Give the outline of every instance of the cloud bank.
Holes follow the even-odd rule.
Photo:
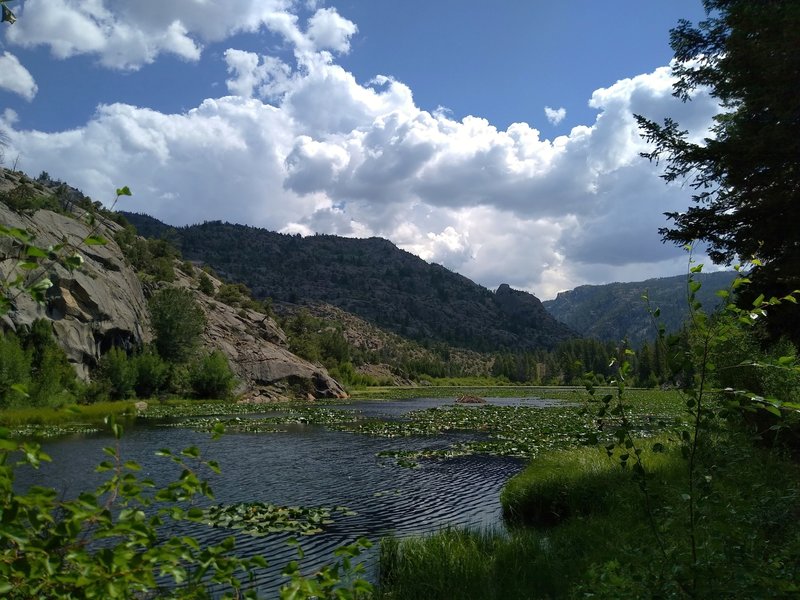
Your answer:
[[[92,52],[109,68],[135,69],[167,52],[194,61],[204,42],[263,27],[278,33],[293,50],[293,62],[229,47],[222,56],[228,75],[226,96],[208,99],[186,113],[168,114],[125,104],[101,105],[85,126],[55,134],[27,130],[8,120],[0,124],[31,171],[45,170],[76,185],[97,200],[108,200],[116,187],[130,185],[135,195],[122,208],[151,214],[175,225],[218,219],[292,232],[384,237],[430,261],[438,262],[492,288],[504,282],[546,298],[579,284],[632,279],[679,272],[685,260],[680,251],[660,243],[656,230],[664,224],[663,212],[685,209],[690,194],[678,186],[665,186],[655,167],[638,157],[643,148],[632,113],[659,119],[667,115],[690,116],[700,131],[706,129],[717,106],[702,94],[687,106],[672,98],[669,66],[598,89],[587,102],[598,112],[595,121],[548,140],[530,123],[515,123],[502,131],[477,115],[455,120],[442,111],[432,113],[419,109],[408,86],[385,74],[360,82],[336,62],[336,55],[347,52],[358,27],[331,8],[319,9],[304,22],[291,12],[290,2],[233,2],[218,23],[199,19],[186,0],[135,13],[126,2],[48,0],[37,37],[25,29],[15,39],[20,44],[48,43],[56,57]],[[566,111],[545,109],[551,123],[562,120]],[[114,43],[112,33],[125,26],[132,29]],[[27,0],[26,12],[38,1]]]

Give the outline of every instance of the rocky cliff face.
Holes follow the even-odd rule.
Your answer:
[[[179,285],[193,290],[197,301],[206,315],[206,329],[203,335],[203,345],[209,349],[218,349],[227,356],[232,369],[240,382],[236,392],[242,395],[243,400],[256,402],[275,400],[299,395],[308,399],[319,398],[345,398],[347,394],[338,382],[331,378],[324,368],[313,364],[288,351],[285,334],[271,317],[257,311],[233,308],[201,292],[193,278],[180,273],[174,285]],[[217,290],[222,282],[210,276],[212,283]]]
[[[128,267],[118,246],[110,239],[106,245],[88,246],[81,247],[80,252],[84,259],[82,268],[71,272],[55,261],[45,261],[46,270],[53,284],[48,292],[46,305],[39,305],[24,293],[15,297],[15,309],[3,317],[3,326],[14,329],[40,318],[51,319],[56,338],[81,377],[88,380],[90,368],[96,365],[101,355],[114,346],[132,349],[152,340],[146,300],[136,274]],[[0,202],[0,222],[8,226],[22,228],[35,235],[35,243],[41,247],[56,245],[65,240],[77,246],[91,233],[91,228],[80,220],[48,211],[41,210],[31,215],[17,214]],[[17,261],[8,243],[0,241],[0,271],[4,277],[10,273]],[[111,222],[102,222],[100,228],[109,239],[117,225]]]
[[[23,293],[14,298],[15,307],[0,321],[0,328],[14,330],[41,318],[52,320],[55,337],[82,378],[87,379],[103,354],[115,346],[132,350],[153,340],[145,292],[137,276],[112,238],[119,226],[110,220],[102,220],[96,232],[83,221],[84,215],[78,210],[76,218],[41,209],[31,214],[17,214],[0,201],[0,223],[32,232],[39,247],[46,247],[67,241],[77,246],[84,259],[83,267],[71,272],[56,261],[45,261],[46,272],[53,283],[44,305],[38,304]],[[346,397],[345,390],[321,367],[310,363],[290,353],[286,347],[286,336],[273,320],[261,313],[235,309],[199,292],[193,277],[181,273],[174,284],[192,289],[208,320],[203,343],[207,350],[219,349],[228,357],[230,365],[240,382],[237,392],[248,400],[267,400],[299,395],[309,398]],[[6,278],[18,264],[18,247],[13,247],[8,239],[0,238],[0,277]],[[88,246],[81,243],[89,234],[99,233],[108,240],[108,244]]]

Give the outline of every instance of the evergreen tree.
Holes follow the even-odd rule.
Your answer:
[[[712,261],[727,264],[738,259],[759,259],[752,275],[752,289],[771,295],[782,296],[800,287],[800,234],[794,224],[800,221],[800,93],[800,3],[795,0],[704,0],[708,18],[696,27],[684,20],[670,33],[674,55],[675,95],[686,102],[697,89],[706,89],[720,102],[721,112],[716,115],[711,137],[700,143],[690,141],[689,134],[670,118],[659,124],[636,116],[646,139],[654,144],[653,151],[644,155],[652,160],[666,160],[665,180],[687,179],[694,190],[694,205],[684,212],[667,213],[674,226],[661,229],[662,239],[680,244],[706,241]],[[800,340],[800,317],[791,305],[770,313],[770,327],[773,334],[788,333],[796,343]],[[746,293],[740,300],[751,302]]]

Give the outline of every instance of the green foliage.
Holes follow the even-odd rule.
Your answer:
[[[240,530],[251,535],[260,536],[276,533],[288,533],[304,535],[314,535],[321,532],[329,525],[334,523],[333,515],[337,513],[351,515],[356,514],[344,507],[327,508],[321,507],[280,506],[265,503],[256,502],[228,505],[214,505],[205,510],[204,521],[214,527],[225,527]]]
[[[160,356],[168,362],[181,363],[188,362],[193,356],[199,344],[200,338],[205,326],[205,315],[194,299],[191,290],[172,288],[166,288],[156,293],[149,302],[152,323],[155,334],[155,346]]]
[[[708,254],[714,262],[729,264],[738,257],[759,259],[751,275],[753,293],[740,295],[740,307],[745,308],[760,293],[782,297],[800,287],[800,248],[796,231],[785,226],[800,219],[800,170],[797,165],[800,154],[800,98],[785,91],[798,86],[798,61],[796,49],[800,44],[800,6],[793,0],[758,2],[745,0],[704,0],[708,18],[696,26],[684,20],[671,32],[670,41],[676,57],[673,63],[674,95],[687,102],[697,90],[707,90],[722,106],[710,135],[695,143],[673,118],[659,124],[637,116],[643,135],[655,148],[644,156],[654,161],[664,161],[666,181],[686,180],[694,190],[694,205],[682,212],[666,213],[675,226],[660,230],[665,240],[684,245],[700,239],[708,244]],[[773,337],[788,336],[796,343],[800,343],[800,318],[796,312],[778,306],[767,319]]]
[[[136,380],[136,374],[129,363],[127,354],[124,350],[114,347],[101,358],[99,368],[99,377],[108,383],[108,388],[109,397],[113,400],[123,400],[131,397],[134,393],[134,384]]]
[[[594,598],[612,600],[620,598],[787,598],[798,594],[800,524],[792,515],[800,495],[798,466],[752,446],[742,435],[717,436],[704,452],[703,466],[713,470],[712,481],[702,492],[706,503],[701,518],[705,534],[702,539],[707,555],[699,567],[704,575],[697,590],[680,590],[675,577],[685,577],[692,558],[686,552],[687,523],[682,517],[686,502],[677,492],[685,482],[685,465],[678,441],[666,442],[652,484],[651,509],[656,515],[665,547],[672,550],[666,561],[646,517],[647,509],[631,468],[623,471],[596,448],[572,449],[545,455],[555,472],[558,462],[568,475],[550,474],[565,481],[564,492],[579,509],[556,525],[545,528],[513,527],[507,532],[489,532],[448,529],[423,538],[385,539],[381,543],[379,597],[396,600],[423,598],[433,600],[453,598],[483,600],[551,598]],[[542,489],[535,476],[538,467],[535,460],[516,482],[520,493],[527,484]],[[596,508],[584,494],[590,487],[600,494],[600,504]],[[596,475],[608,468],[608,480]],[[583,483],[581,473],[585,472],[589,480]]]
[[[363,578],[364,564],[352,562],[365,550],[372,546],[371,542],[363,537],[354,543],[337,548],[334,552],[335,562],[325,565],[310,577],[303,576],[296,561],[292,561],[283,571],[283,575],[290,578],[290,582],[281,588],[280,595],[281,600],[317,599],[322,600],[367,600],[373,597],[373,586]],[[298,545],[299,557],[303,556],[302,551]]]
[[[43,320],[37,320],[27,329],[22,329],[20,337],[10,332],[2,332],[0,339],[0,408],[25,406],[42,407],[57,407],[74,401],[78,388],[78,384],[74,370],[69,364],[65,355],[53,340],[50,322]]]
[[[114,234],[114,239],[133,268],[144,278],[157,282],[171,282],[175,280],[174,261],[180,257],[178,250],[168,241],[161,239],[146,239],[138,236],[135,227],[129,224]]]
[[[614,496],[619,493],[618,488],[632,485],[631,472],[620,469],[618,464],[603,453],[599,453],[594,446],[544,453],[529,464],[523,472],[511,478],[504,487],[501,496],[504,517],[509,523],[540,527],[551,527],[572,518],[578,518],[607,513],[613,504]],[[659,470],[675,467],[674,454],[670,462],[662,452],[659,456]]]
[[[129,366],[134,376],[134,382],[133,387],[137,397],[142,398],[150,398],[166,390],[169,382],[170,366],[151,348],[146,348],[129,359]]]
[[[41,209],[51,210],[57,212],[61,210],[58,200],[51,194],[37,190],[26,180],[10,190],[0,192],[0,202],[4,203],[11,209],[17,212],[29,211],[34,212]]]
[[[229,397],[235,384],[235,379],[225,356],[221,351],[213,351],[212,353],[198,357],[189,367],[189,383],[193,395],[198,398],[212,398],[223,399]]]
[[[243,582],[238,575],[267,565],[262,557],[239,559],[234,555],[235,541],[230,537],[215,545],[201,545],[189,536],[164,535],[165,528],[186,521],[200,521],[204,512],[187,504],[195,497],[213,497],[208,482],[200,476],[198,469],[216,469],[215,464],[202,460],[197,448],[188,448],[177,455],[163,450],[159,454],[176,463],[178,478],[160,488],[138,474],[141,468],[136,462],[123,460],[117,447],[105,448],[107,458],[97,468],[109,476],[96,490],[83,492],[77,499],[64,500],[51,488],[33,487],[21,494],[14,489],[15,470],[23,466],[35,467],[48,458],[37,445],[17,443],[7,438],[7,432],[0,431],[0,544],[0,592],[7,598],[137,598],[160,592],[162,578],[167,577],[173,584],[169,597],[182,598],[208,597],[207,585],[220,584],[227,588],[226,597],[239,597]],[[122,427],[112,422],[111,427],[119,439]],[[251,591],[245,597],[256,597]]]
[[[16,335],[9,332],[0,332],[0,408],[4,409],[17,406],[24,402],[27,398],[27,386],[30,381],[31,373],[31,362],[29,354],[24,351]]]
[[[201,272],[199,276],[198,281],[199,290],[203,293],[209,296],[213,296],[214,292],[214,287],[212,282],[209,276],[205,272]]]
[[[217,300],[234,307],[239,306],[244,299],[249,294],[244,291],[248,288],[242,284],[222,284],[217,292]]]
[[[344,335],[340,325],[313,316],[304,308],[282,322],[288,337],[290,350],[294,353],[309,361],[322,364],[339,375],[345,384],[357,385],[362,382],[355,371],[351,362],[351,348]]]
[[[38,362],[35,354],[33,364],[33,380],[29,390],[29,405],[37,407],[57,407],[74,403],[78,386],[74,369],[68,362],[62,349],[53,343],[42,349]]]
[[[767,311],[783,303],[795,304],[794,295],[767,300],[761,295],[745,310],[728,301],[732,291],[750,282],[742,276],[733,281],[730,291],[719,294],[727,301],[711,315],[703,312],[696,295],[702,285],[695,277],[703,268],[690,262],[687,302],[690,308],[691,328],[686,331],[680,345],[684,363],[692,367],[684,370],[683,390],[688,418],[674,429],[675,443],[685,462],[683,486],[675,486],[684,504],[672,510],[684,514],[686,525],[685,541],[672,539],[667,536],[655,508],[654,485],[658,478],[654,476],[653,467],[666,446],[660,442],[652,445],[652,453],[647,452],[647,444],[635,437],[635,428],[630,419],[632,405],[627,396],[627,383],[633,372],[629,350],[617,360],[616,391],[598,398],[597,391],[590,383],[586,390],[599,407],[594,412],[595,421],[603,437],[607,455],[619,462],[623,469],[630,469],[640,488],[651,533],[663,560],[673,565],[671,573],[663,580],[684,595],[704,597],[716,595],[712,572],[725,563],[728,571],[735,560],[710,541],[720,534],[729,539],[730,532],[715,531],[709,514],[720,491],[716,482],[721,457],[713,452],[715,436],[724,435],[727,427],[742,420],[730,418],[762,411],[781,418],[784,411],[800,413],[800,402],[783,402],[773,397],[765,398],[752,390],[768,393],[761,370],[776,366],[792,374],[796,386],[800,371],[795,366],[794,352],[777,360],[773,366],[758,360],[758,346],[752,338],[753,326],[767,316]],[[737,384],[727,394],[728,398],[713,393],[714,382]],[[753,582],[749,580],[731,595],[748,596],[744,589]],[[601,434],[595,433],[588,436],[589,443],[600,443]],[[752,551],[746,551],[743,559],[757,561]],[[664,328],[659,328],[661,341],[665,342]],[[764,420],[744,420],[757,425]],[[655,309],[652,316],[657,319],[659,311]],[[615,570],[612,579],[616,582],[618,574]]]

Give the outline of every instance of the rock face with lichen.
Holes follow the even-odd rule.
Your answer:
[[[55,338],[80,376],[86,381],[102,355],[114,346],[131,351],[153,340],[145,289],[112,237],[121,226],[100,216],[98,224],[88,225],[86,213],[77,210],[70,216],[46,210],[14,212],[0,201],[0,223],[8,227],[24,229],[35,236],[35,245],[45,248],[66,242],[75,248],[83,258],[82,267],[72,272],[54,260],[43,260],[46,273],[53,284],[48,291],[45,304],[38,304],[24,293],[15,296],[13,309],[0,320],[0,328],[15,330],[41,318],[52,321]],[[346,398],[346,393],[324,368],[297,357],[288,350],[284,333],[270,316],[254,311],[233,308],[201,292],[195,278],[176,269],[177,280],[170,284],[191,289],[206,315],[207,326],[203,336],[203,349],[223,351],[239,381],[237,392],[247,401],[265,401],[292,397],[313,398]],[[7,279],[19,265],[19,246],[13,246],[8,238],[0,238],[0,277]],[[108,241],[103,245],[87,245],[82,241],[91,235],[100,235]],[[33,277],[42,276],[42,271],[33,271]],[[215,289],[222,283],[212,278]]]
[[[135,273],[127,264],[118,246],[110,238],[105,245],[81,246],[80,251],[84,261],[80,269],[71,272],[55,261],[44,261],[48,275],[53,284],[48,291],[46,304],[40,306],[24,293],[16,296],[13,310],[3,317],[3,326],[12,329],[32,323],[35,319],[44,318],[52,321],[55,337],[82,378],[88,379],[90,370],[104,353],[114,346],[132,349],[152,340],[148,310],[142,287]],[[95,229],[82,221],[83,213],[74,218],[44,210],[37,211],[33,214],[16,214],[0,202],[0,224],[24,229],[35,236],[35,243],[40,247],[49,247],[66,241],[78,247]],[[0,242],[0,271],[3,277],[7,276],[18,262],[16,255],[6,240]],[[100,222],[99,228],[106,237],[118,226],[112,222]]]
[[[179,285],[193,290],[197,301],[206,315],[206,327],[203,337],[203,345],[209,349],[218,349],[226,355],[230,365],[240,382],[237,393],[241,394],[244,401],[260,402],[298,396],[309,399],[318,398],[345,398],[347,394],[338,382],[331,378],[323,367],[311,363],[291,353],[287,348],[286,335],[272,318],[254,310],[234,308],[215,299],[199,290],[194,278],[178,271],[178,280],[172,285]],[[209,275],[215,290],[219,288],[221,282]]]

